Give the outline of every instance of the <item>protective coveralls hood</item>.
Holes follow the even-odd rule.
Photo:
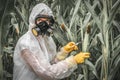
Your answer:
[[[37,4],[32,10],[29,18],[29,29],[30,31],[32,27],[33,28],[35,25],[35,17],[39,14],[47,15],[52,16],[53,16],[53,14],[51,10],[48,6],[43,3],[39,3],[41,4]]]
[[[68,68],[68,66],[70,62],[68,62],[68,59],[61,61],[58,62],[54,64],[51,63],[54,59],[57,52],[56,51],[56,46],[52,38],[53,37],[43,36],[45,37],[40,36],[39,35],[37,39],[33,34],[32,35],[31,29],[36,26],[35,25],[34,21],[36,16],[40,13],[41,14],[51,15],[53,16],[51,9],[46,5],[43,3],[39,3],[41,4],[37,4],[33,9],[30,15],[29,22],[29,28],[28,32],[25,33],[18,41],[15,48],[14,55],[14,67],[13,80],[41,80],[41,77],[44,77],[48,79],[42,79],[45,80],[51,80],[60,79],[69,76],[76,68],[76,66],[72,67],[73,68]],[[26,51],[24,50],[28,50],[29,53],[26,53],[22,58],[22,52]]]

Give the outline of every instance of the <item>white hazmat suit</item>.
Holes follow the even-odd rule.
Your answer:
[[[14,69],[13,80],[54,80],[61,79],[67,77],[77,68],[77,64],[76,63],[73,59],[73,56],[71,56],[63,60],[59,61],[57,61],[55,57],[56,57],[57,54],[56,50],[56,46],[52,38],[53,37],[45,36],[44,37],[40,35],[37,37],[34,36],[31,30],[34,26],[35,28],[35,17],[39,14],[43,14],[53,16],[51,9],[43,3],[40,3],[35,6],[32,11],[29,18],[29,28],[28,32],[25,33],[18,41],[15,48],[14,55]],[[58,54],[64,53],[63,52],[62,48],[60,52],[58,52]]]

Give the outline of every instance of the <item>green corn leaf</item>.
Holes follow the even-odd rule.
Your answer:
[[[98,74],[95,67],[92,63],[93,62],[91,62],[88,60],[86,60],[85,63],[86,64],[90,67],[89,68],[97,78],[98,79],[99,79]]]
[[[101,33],[97,34],[97,35],[102,44],[104,45],[104,42],[103,37]]]
[[[74,18],[78,11],[80,4],[81,0],[77,0],[77,3],[75,7],[74,12],[71,19],[70,26],[70,30],[74,22],[75,18]]]

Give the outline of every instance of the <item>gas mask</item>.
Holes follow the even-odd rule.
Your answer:
[[[40,15],[36,16],[35,21],[36,27],[32,28],[32,33],[36,36],[40,35],[45,36],[43,35],[51,36],[49,35],[53,34],[53,28],[50,26],[53,26],[54,22],[54,20],[52,16],[44,15],[38,14]],[[49,24],[45,21],[38,23],[37,24],[37,20],[40,18],[47,18],[50,23]]]

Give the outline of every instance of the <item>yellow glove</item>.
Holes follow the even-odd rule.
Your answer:
[[[74,50],[78,50],[78,48],[74,42],[70,42],[65,46],[63,47],[66,52],[69,53],[73,51]]]
[[[74,56],[74,60],[79,64],[80,63],[84,63],[85,59],[89,58],[90,57],[90,53],[86,52],[85,53],[81,52],[79,53],[78,54]]]

